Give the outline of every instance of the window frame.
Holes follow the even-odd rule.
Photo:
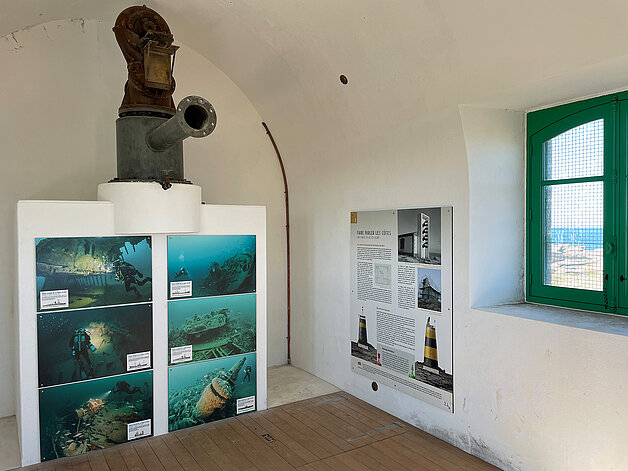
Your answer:
[[[628,315],[628,233],[626,229],[628,221],[628,123],[628,92],[622,92],[527,113],[526,152],[527,158],[526,181],[526,300],[530,302],[609,313]],[[543,190],[548,186],[583,182],[602,181],[604,186],[603,199],[604,210],[603,233],[603,291],[598,291],[544,285],[544,223]],[[602,177],[589,177],[549,180],[543,178],[543,143],[573,128],[600,118],[604,119],[604,171]]]

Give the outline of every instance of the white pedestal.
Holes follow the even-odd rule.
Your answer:
[[[37,342],[37,316],[35,262],[35,239],[39,237],[91,237],[116,235],[118,221],[114,224],[114,204],[107,202],[39,201],[19,201],[17,207],[17,221],[18,263],[16,317],[18,358],[17,373],[17,419],[22,465],[26,466],[40,462],[39,408]],[[246,206],[203,205],[196,201],[199,226],[197,234],[214,235],[248,234],[256,236],[256,250],[257,410],[267,409],[267,345],[266,308],[267,304],[266,207]],[[144,230],[138,223],[129,222],[130,232],[152,235],[153,320],[153,360],[154,434],[159,435],[168,433],[168,386],[167,235]],[[175,224],[181,215],[181,208],[168,216]],[[137,206],[138,215],[146,216]],[[158,185],[158,192],[167,193]],[[156,223],[152,228],[161,227]]]
[[[116,234],[179,233],[191,233],[200,231],[201,187],[189,184],[174,184],[168,190],[164,190],[159,183],[153,182],[148,183],[138,182],[112,182],[98,185],[98,201],[109,201],[114,203],[114,228]]]

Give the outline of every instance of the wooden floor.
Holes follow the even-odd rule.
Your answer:
[[[167,470],[287,470],[314,471],[345,470],[382,470],[477,471],[498,469],[344,392],[339,392],[307,400],[183,430],[69,458],[65,458],[20,469],[48,471]]]

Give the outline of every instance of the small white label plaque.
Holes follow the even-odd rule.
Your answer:
[[[150,368],[151,364],[151,354],[150,350],[145,352],[142,352],[130,354],[127,355],[127,371],[142,370],[140,369]]]
[[[183,346],[171,348],[171,364],[186,362],[192,360],[192,345]]]
[[[151,435],[151,419],[148,419],[137,422],[129,423],[127,425],[127,440],[132,440],[149,436]]]
[[[187,281],[178,281],[170,283],[170,298],[187,297],[192,296],[192,281],[191,280]]]
[[[47,309],[52,309],[69,308],[69,290],[54,290],[50,291],[40,291],[40,307],[42,310]]]
[[[236,409],[236,413],[239,414],[249,412],[255,410],[255,396],[251,396],[237,399]]]

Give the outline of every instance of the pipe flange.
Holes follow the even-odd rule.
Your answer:
[[[176,118],[182,129],[186,131],[191,137],[199,138],[207,136],[213,132],[216,126],[217,119],[215,110],[211,104],[207,100],[202,97],[196,96],[188,96],[178,104],[177,109]]]

